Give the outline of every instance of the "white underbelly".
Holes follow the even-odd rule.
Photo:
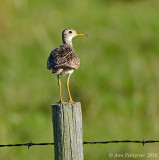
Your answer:
[[[64,70],[58,75],[63,75],[63,76],[67,75],[71,75],[74,71],[74,69],[70,69],[72,70]]]

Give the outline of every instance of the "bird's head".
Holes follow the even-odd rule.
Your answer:
[[[84,34],[78,33],[73,29],[65,29],[62,33],[62,37],[63,43],[73,44],[72,43],[72,38],[78,36],[87,36],[87,34]]]

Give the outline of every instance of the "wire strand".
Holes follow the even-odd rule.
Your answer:
[[[83,144],[89,144],[93,145],[98,144],[102,144],[117,143],[141,143],[143,146],[148,143],[159,143],[159,140],[141,140],[143,141],[135,140],[114,140],[110,141],[100,141],[88,142],[84,141]],[[0,145],[0,147],[12,147],[27,146],[28,148],[28,150],[31,146],[35,146],[42,145],[40,146],[49,145],[54,145],[54,143],[36,143],[28,142],[30,143],[18,144],[14,144]]]

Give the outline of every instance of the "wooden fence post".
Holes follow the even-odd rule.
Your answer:
[[[52,104],[52,118],[53,122],[54,138],[54,144],[55,156],[55,160],[83,160],[83,141],[82,122],[82,121],[81,103],[77,102],[75,103]]]

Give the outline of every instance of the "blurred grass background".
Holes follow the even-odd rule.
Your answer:
[[[50,71],[46,69],[46,62],[51,50],[58,46],[62,43],[61,38],[62,30],[66,28],[75,28],[78,32],[89,34],[87,38],[78,37],[73,39],[74,48],[81,60],[81,67],[71,76],[70,85],[72,96],[75,101],[81,101],[83,113],[83,121],[84,141],[125,140],[123,139],[137,140],[150,139],[157,140],[159,132],[159,108],[158,110],[159,102],[158,94],[159,86],[159,3],[157,0],[84,0],[77,1],[47,0],[6,0],[0,2],[0,144],[8,144],[32,142],[53,142],[53,137],[52,133],[51,104],[59,101],[59,93],[56,76],[51,75]],[[158,144],[148,144],[143,147],[138,144],[109,144],[107,145],[84,145],[84,155],[86,160],[104,160],[109,159],[108,153],[158,153]],[[25,147],[0,148],[0,160],[23,160],[32,159],[37,160],[48,159],[53,159],[53,146],[33,146],[29,150]],[[66,101],[68,98],[65,85],[66,77],[62,77],[63,91],[63,96]]]

